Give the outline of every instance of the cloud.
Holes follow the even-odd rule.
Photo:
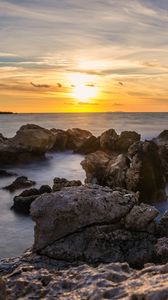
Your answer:
[[[32,82],[30,83],[33,87],[38,88],[50,88],[50,85],[44,84],[36,84]]]
[[[98,103],[94,102],[83,102],[81,101],[77,103],[80,105],[100,105]]]

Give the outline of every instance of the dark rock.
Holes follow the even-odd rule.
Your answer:
[[[1,277],[0,278],[0,300],[6,300],[7,299],[6,296],[7,298],[6,288],[6,284],[5,280]]]
[[[78,148],[76,152],[82,154],[87,154],[95,152],[100,149],[100,139],[95,137],[96,136],[92,136],[90,137],[79,147]]]
[[[128,149],[133,143],[138,142],[140,141],[141,135],[137,133],[134,131],[123,131],[120,135],[118,140],[117,143],[117,150],[120,152],[127,152]]]
[[[100,148],[104,151],[116,151],[117,149],[117,144],[119,137],[114,129],[110,129],[106,131],[100,136]]]
[[[39,188],[41,189],[35,189],[35,188],[23,191],[20,195],[14,197],[13,201],[14,203],[12,207],[11,208],[18,212],[25,214],[29,214],[30,212],[30,207],[32,203],[38,196],[43,194],[46,193],[51,193],[52,191],[52,189],[47,185],[43,185]]]
[[[54,181],[53,190],[52,188],[53,192],[60,191],[62,188],[67,187],[78,186],[82,185],[81,181],[79,180],[74,180],[70,181],[64,178],[60,178],[56,177],[55,179],[54,177]]]
[[[103,186],[108,186],[112,188],[119,187],[136,192],[139,191],[140,193],[140,201],[149,202],[162,201],[166,199],[165,189],[166,183],[166,179],[161,160],[159,154],[157,145],[152,141],[147,141],[143,142],[137,142],[133,144],[129,147],[128,154],[121,154],[118,156],[115,154],[108,155],[104,152],[100,151],[95,152],[86,156],[84,161],[80,162],[82,166],[86,172],[86,183],[95,183],[99,184]]]
[[[155,246],[155,250],[157,255],[160,259],[161,262],[163,263],[167,263],[168,261],[168,238],[166,237],[165,237],[158,239],[158,240]]]
[[[91,132],[77,128],[67,129],[68,140],[67,147],[70,150],[74,150],[72,151],[78,152],[78,148],[79,149],[86,143],[88,139],[92,137],[92,136]]]
[[[163,237],[167,237],[168,239],[168,209],[163,215],[160,220],[158,228],[159,232],[159,235]]]
[[[3,188],[3,189],[8,190],[11,192],[14,192],[15,190],[25,188],[30,187],[36,184],[35,181],[28,180],[28,178],[24,176],[19,176],[21,177],[16,178],[16,180],[11,184]]]
[[[0,170],[0,177],[10,177],[17,176],[17,174],[16,173],[5,170]]]
[[[56,129],[52,128],[54,129],[51,129],[52,134],[54,135],[54,140],[55,138],[54,144],[52,148],[52,150],[57,151],[63,151],[67,150],[68,136],[67,132],[63,131],[65,130]]]

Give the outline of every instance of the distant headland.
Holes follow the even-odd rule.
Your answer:
[[[3,111],[5,112],[1,111],[0,110],[0,114],[15,114],[12,112],[7,112]]]

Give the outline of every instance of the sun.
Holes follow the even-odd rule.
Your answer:
[[[98,93],[98,88],[91,82],[92,77],[88,75],[77,73],[76,74],[72,74],[70,75],[70,79],[72,90],[71,94],[73,98],[79,101],[84,103],[91,102],[92,99],[96,98]]]

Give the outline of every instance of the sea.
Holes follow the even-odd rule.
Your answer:
[[[78,128],[89,130],[96,136],[98,136],[107,129],[114,128],[118,134],[126,130],[136,131],[141,134],[142,140],[154,138],[165,129],[168,129],[168,113],[127,113],[119,112],[111,113],[58,113],[28,114],[4,114],[0,115],[0,133],[7,137],[12,137],[21,126],[27,124],[36,124],[48,129],[55,128],[59,129]],[[18,195],[23,190],[20,190],[14,193],[10,193],[2,189],[5,186],[11,183],[16,177],[14,175],[13,177],[0,179],[0,258],[12,257],[21,255],[26,249],[31,247],[33,243],[34,224],[30,217],[20,214],[15,213],[11,208],[14,196]],[[43,184],[48,184],[51,186],[55,177],[63,177],[69,179],[78,179],[84,182],[85,178],[85,173],[80,164],[80,162],[85,158],[81,155],[75,154],[71,152],[66,152],[64,153],[47,153],[47,159],[36,163],[32,163],[28,165],[20,165],[16,167],[11,167],[7,169],[18,174],[18,176],[24,175],[31,179],[36,181],[37,188]],[[162,214],[168,207],[168,201],[154,205],[160,210]]]

